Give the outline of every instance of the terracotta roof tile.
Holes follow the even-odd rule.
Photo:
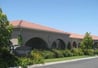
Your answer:
[[[52,28],[45,26],[33,23],[22,20],[15,20],[17,21],[13,21],[9,22],[16,28],[19,28],[20,27],[32,29],[45,31],[54,32],[64,34],[71,35],[68,37],[72,38],[83,39],[84,37],[84,35],[76,34],[77,33],[66,32]],[[95,35],[91,35],[93,39],[94,40],[98,40],[98,36]]]
[[[60,33],[65,34],[69,34],[63,31],[52,28],[44,26],[37,24],[29,22],[22,20],[17,20],[15,21],[11,21],[10,23],[16,28],[21,27],[26,28],[39,30],[52,32]]]
[[[70,38],[72,38],[83,39],[84,37],[84,35],[82,35],[74,33],[68,33],[70,34]],[[93,40],[98,40],[98,36],[94,35],[91,35]]]
[[[72,38],[83,39],[84,37],[84,35],[82,35],[74,33],[68,33],[70,34],[70,38]]]
[[[98,40],[98,36],[94,35],[90,35],[92,36],[92,39],[97,40]]]

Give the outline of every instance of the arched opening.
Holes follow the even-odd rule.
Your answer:
[[[29,40],[28,40],[25,45],[28,46],[29,46],[33,49],[48,49],[47,43],[43,40],[40,38],[33,38]]]
[[[67,48],[69,49],[73,48],[71,46],[71,44],[72,43],[68,42]]]
[[[51,47],[52,49],[56,49],[57,47],[57,45],[55,41],[54,41]]]
[[[65,49],[66,47],[65,46],[65,42],[64,44],[63,40],[59,39],[56,40],[58,48],[59,49]]]
[[[79,41],[78,46],[78,48],[80,48],[80,44],[81,45]]]
[[[74,40],[73,44],[73,48],[77,48],[77,44]]]
[[[98,42],[95,42],[94,45],[94,49],[98,49]]]

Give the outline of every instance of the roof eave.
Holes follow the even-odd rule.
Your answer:
[[[55,33],[61,34],[70,35],[64,32],[65,33],[61,32],[63,33],[60,32],[57,32],[44,30],[39,29],[29,28],[21,26],[22,27],[16,26],[13,27],[16,28],[22,28],[34,30],[42,31]]]

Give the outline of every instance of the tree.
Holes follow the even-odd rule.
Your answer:
[[[22,35],[20,33],[18,36],[18,43],[21,47],[22,46],[23,40]]]
[[[3,13],[1,7],[0,10],[0,47],[4,46],[8,46],[9,44],[9,43],[11,36],[12,31],[12,27],[9,23],[8,19],[7,21],[7,16]]]
[[[81,43],[81,47],[84,49],[92,49],[93,47],[93,40],[91,36],[90,37],[90,33],[86,32],[84,37]]]
[[[11,64],[15,65],[15,61],[16,63],[15,58],[16,60],[15,55],[14,57],[11,53],[10,55],[9,49],[10,41],[12,30],[12,26],[10,25],[8,19],[7,21],[7,16],[3,13],[1,7],[0,9],[0,67],[3,68],[9,68],[7,67],[11,66]],[[11,58],[11,60],[8,59]]]

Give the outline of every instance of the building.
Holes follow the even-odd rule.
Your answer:
[[[18,45],[18,41],[17,39],[20,34],[22,37],[22,42],[23,40],[22,45],[23,45],[31,47],[32,49],[36,48],[37,49],[55,49],[53,48],[59,49],[74,48],[78,48],[84,36],[85,35],[74,34],[76,33],[70,33],[59,30],[45,26],[44,26],[37,24],[29,22],[22,20],[18,20],[14,21],[9,22],[13,25],[14,29],[13,33],[12,34],[11,41],[13,44],[14,45]],[[98,41],[98,36],[94,36],[94,34],[92,37],[94,41],[94,43],[95,45]]]

